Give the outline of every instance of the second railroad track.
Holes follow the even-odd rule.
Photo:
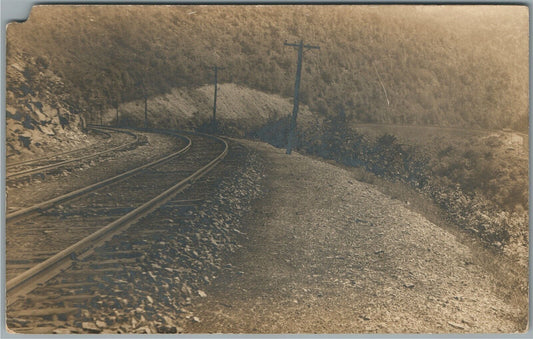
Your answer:
[[[64,167],[106,155],[119,150],[123,150],[132,147],[138,143],[138,136],[130,131],[110,128],[93,128],[96,132],[107,136],[104,142],[83,148],[55,154],[45,157],[17,162],[6,163],[6,183],[12,184],[24,179],[37,175],[45,176],[45,174],[52,173]]]

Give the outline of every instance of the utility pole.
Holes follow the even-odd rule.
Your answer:
[[[216,112],[217,94],[218,70],[222,70],[226,68],[215,66],[212,68],[214,71],[214,99],[213,110],[212,127],[213,133],[216,134],[217,130]]]
[[[303,39],[298,44],[294,43],[289,43],[285,42],[284,45],[288,46],[297,47],[298,53],[297,70],[296,75],[294,95],[294,101],[293,112],[290,120],[289,131],[288,143],[287,147],[286,154],[291,154],[292,148],[295,141],[296,127],[297,117],[299,105],[299,91],[301,76],[301,72],[303,57],[304,49],[305,47],[305,51],[312,49],[320,49],[319,46],[304,45]]]
[[[119,109],[121,98],[122,97],[118,92],[113,95],[114,99],[113,101],[116,111],[116,127],[119,127],[120,124],[119,119],[120,119],[119,114]]]
[[[148,127],[147,107],[147,95],[145,92],[144,97],[144,129],[146,130]]]
[[[148,113],[147,115],[148,109],[147,110],[148,105],[147,104],[148,94],[144,80],[145,79],[141,79],[137,84],[141,84],[140,85],[142,89],[142,93],[144,100],[144,129],[147,129],[148,127]],[[118,114],[118,110],[117,108],[117,112]]]

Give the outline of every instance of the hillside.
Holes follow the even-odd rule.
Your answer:
[[[284,120],[292,110],[292,100],[273,94],[266,93],[246,87],[228,83],[219,85],[217,97],[217,111],[218,131],[235,136],[244,136],[248,133],[261,127],[272,121]],[[184,130],[203,129],[209,129],[212,120],[213,98],[213,85],[207,85],[196,88],[173,88],[170,93],[151,97],[147,101],[149,127],[168,126]],[[119,105],[118,113],[120,126],[142,126],[144,122],[144,100],[136,100]],[[299,114],[299,125],[303,128],[307,128],[319,119],[305,106],[301,106]],[[102,118],[103,123],[115,125],[117,118],[117,109],[108,109]]]
[[[470,127],[527,129],[528,52],[527,7],[512,6],[185,6],[35,6],[27,23],[10,25],[8,31],[8,66],[15,58],[35,58],[39,69],[47,68],[61,78],[65,85],[62,100],[89,119],[120,103],[170,93],[181,87],[197,88],[212,83],[212,65],[225,66],[218,80],[291,98],[297,52],[283,45],[283,41],[295,42],[301,39],[321,47],[320,51],[306,53],[304,59],[301,100],[323,118],[342,110],[356,121]]]

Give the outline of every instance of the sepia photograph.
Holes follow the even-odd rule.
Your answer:
[[[6,26],[3,182],[3,287],[5,291],[3,333],[16,334],[280,334],[461,334],[526,333],[529,329],[529,7],[524,5],[306,4],[102,4],[34,5],[26,18]]]

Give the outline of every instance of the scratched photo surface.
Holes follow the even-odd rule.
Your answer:
[[[7,333],[125,333],[455,333],[511,333],[528,331],[528,194],[528,73],[528,10],[527,6],[301,5],[46,5],[34,7],[27,22],[10,24],[7,29],[6,96],[6,327]]]

